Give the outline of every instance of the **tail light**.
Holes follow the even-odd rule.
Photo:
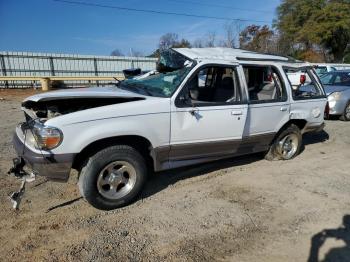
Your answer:
[[[304,84],[306,81],[306,75],[302,74],[301,76],[300,74],[300,84]]]
[[[324,118],[327,119],[329,118],[329,112],[330,110],[328,101],[327,101],[324,113]]]

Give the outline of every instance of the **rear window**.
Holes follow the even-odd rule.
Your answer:
[[[308,68],[283,68],[286,74],[290,83],[292,90],[293,100],[309,99],[313,99],[320,98],[324,97],[324,93],[323,88],[321,84],[318,80],[317,76],[315,72]]]

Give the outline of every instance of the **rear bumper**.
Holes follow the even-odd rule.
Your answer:
[[[72,164],[75,154],[58,154],[60,155],[52,154],[39,154],[34,152],[24,145],[15,132],[13,139],[13,145],[17,153],[18,157],[24,160],[26,166],[27,166],[37,175],[46,177],[51,180],[62,182],[67,182],[71,170]]]

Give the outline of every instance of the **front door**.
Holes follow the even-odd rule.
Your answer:
[[[191,76],[173,104],[171,110],[170,163],[172,167],[177,167],[221,158],[236,153],[241,143],[247,115],[247,104],[242,98],[242,91],[237,72],[235,66],[219,66],[206,66],[202,67]]]

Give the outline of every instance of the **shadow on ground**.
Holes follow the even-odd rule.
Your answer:
[[[229,168],[237,166],[243,166],[254,162],[260,160],[264,158],[264,153],[258,153],[249,155],[221,160],[189,167],[182,168],[161,172],[157,174],[152,175],[146,185],[145,189],[141,195],[142,198],[146,198],[161,191],[171,185],[174,184],[180,180],[205,175],[209,173],[223,169]],[[307,145],[324,142],[328,140],[329,136],[327,132],[321,131],[322,132],[315,133],[305,134],[303,138],[303,145]]]
[[[350,262],[350,215],[345,215],[343,218],[343,223],[341,227],[334,229],[326,229],[314,235],[311,239],[311,243],[310,254],[307,262],[319,262],[319,252],[321,248],[327,239],[332,238],[339,240],[343,240],[346,246],[340,247],[332,248],[326,253],[325,258],[321,261],[326,262]]]
[[[322,131],[315,133],[306,133],[303,137],[303,145],[307,145],[319,143],[324,142],[328,140],[329,140],[329,135],[326,131],[322,130]]]

